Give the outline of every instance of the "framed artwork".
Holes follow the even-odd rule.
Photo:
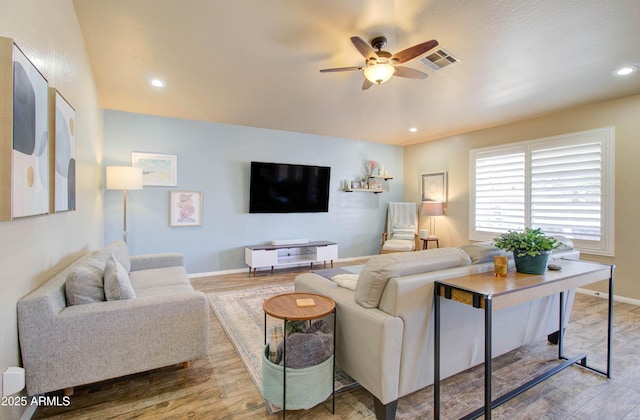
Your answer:
[[[49,115],[49,133],[51,158],[50,179],[52,183],[51,200],[52,212],[76,210],[76,179],[75,116],[75,110],[57,90],[49,87],[49,98],[51,111]]]
[[[49,168],[49,149],[48,82],[17,45],[13,43],[13,89],[12,93],[13,105],[13,116],[12,120],[13,134],[12,138],[11,193],[11,218],[18,218],[44,214],[48,214],[50,209]]]
[[[423,202],[436,202],[447,203],[447,172],[437,172],[435,173],[425,173],[421,175],[421,185],[422,189],[421,200]]]
[[[132,166],[142,168],[143,172],[143,186],[177,186],[177,155],[162,154],[148,153],[132,152]]]
[[[170,226],[197,226],[202,225],[202,192],[196,191],[170,191]]]
[[[361,189],[362,187],[361,182],[359,181],[351,181],[351,188],[354,189]]]
[[[368,188],[374,190],[382,190],[382,180],[378,179],[369,179],[368,182]]]

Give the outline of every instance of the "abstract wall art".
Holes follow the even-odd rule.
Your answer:
[[[196,191],[170,191],[170,226],[197,226],[202,225],[202,192]]]
[[[49,88],[50,113],[49,118],[50,148],[51,161],[50,176],[52,183],[51,212],[57,212],[76,210],[76,164],[75,139],[76,123],[75,110],[61,94],[55,88]]]

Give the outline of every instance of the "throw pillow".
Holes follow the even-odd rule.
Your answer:
[[[415,240],[415,231],[413,227],[409,226],[393,226],[391,239],[404,240]]]
[[[104,249],[108,254],[114,253],[116,260],[120,262],[128,274],[131,270],[131,264],[130,257],[127,244],[122,240],[117,240],[107,245]]]
[[[355,302],[366,308],[374,308],[378,307],[389,278],[429,272],[460,266],[470,265],[471,261],[467,253],[458,248],[436,248],[428,250],[385,254],[373,257],[367,262],[360,275],[356,284],[355,295]]]
[[[65,294],[68,306],[104,301],[105,299],[102,276],[102,272],[87,264],[88,265],[79,265],[69,272],[66,279],[65,288]]]
[[[106,263],[104,277],[104,292],[107,300],[118,300],[135,298],[135,293],[132,287],[128,274],[123,266],[116,258],[114,254],[111,254]]]
[[[513,259],[513,253],[496,247],[492,241],[488,241],[484,242],[479,242],[462,245],[460,248],[468,254],[473,264],[477,264],[493,262],[493,256],[507,256]]]

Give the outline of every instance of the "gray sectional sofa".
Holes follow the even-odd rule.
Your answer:
[[[377,419],[394,418],[398,398],[433,384],[433,317],[434,281],[458,277],[493,270],[493,256],[504,252],[495,248],[491,243],[476,243],[457,248],[443,248],[412,252],[386,254],[372,257],[363,268],[354,284],[332,272],[323,275],[322,271],[297,275],[294,288],[298,292],[318,293],[335,299],[337,309],[336,364],[374,395]],[[482,311],[443,298],[441,308],[441,378],[445,378],[482,363],[484,359],[484,315]],[[494,312],[493,319],[494,336],[493,349],[494,357],[517,348],[535,339],[554,333],[558,330],[558,296],[554,295]],[[562,240],[566,245],[550,258],[579,259],[579,254],[568,240]],[[569,318],[575,291],[566,293],[565,319]],[[512,254],[509,265],[514,269]]]
[[[17,305],[19,338],[28,394],[34,395],[62,389],[69,391],[76,386],[198,359],[206,356],[209,338],[209,309],[205,294],[194,290],[187,277],[182,254],[161,254],[130,257],[125,242],[117,241],[95,252],[88,252],[38,288],[20,300]]]

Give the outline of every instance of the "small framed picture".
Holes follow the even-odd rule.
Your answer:
[[[182,227],[183,226],[198,226],[202,225],[202,192],[196,191],[170,191],[170,226]]]
[[[132,152],[132,166],[142,168],[143,172],[143,186],[177,186],[177,155],[150,153],[146,153]]]
[[[369,189],[374,190],[382,190],[382,180],[378,179],[369,179],[368,184]]]
[[[362,187],[362,185],[360,181],[352,181],[351,184],[351,188],[354,189],[361,189]]]
[[[421,175],[422,191],[422,202],[434,202],[447,203],[447,172],[438,172],[436,173],[424,173]]]

